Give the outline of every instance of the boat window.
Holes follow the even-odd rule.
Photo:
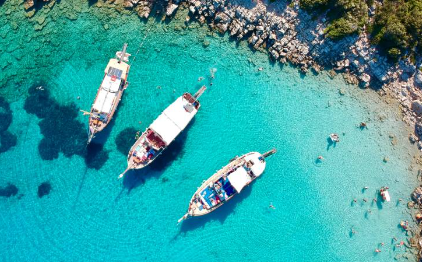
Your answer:
[[[111,77],[114,75],[114,77],[115,75],[117,79],[121,79],[121,74],[122,76],[123,71],[112,67],[109,67],[107,75]]]

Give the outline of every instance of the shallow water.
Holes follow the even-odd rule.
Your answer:
[[[405,203],[416,181],[414,172],[409,170],[413,153],[406,138],[407,132],[396,110],[386,107],[372,91],[346,85],[340,76],[331,79],[327,74],[301,76],[295,68],[270,63],[265,54],[251,52],[243,43],[239,45],[225,37],[207,35],[206,27],[179,31],[180,23],[142,22],[135,16],[76,2],[57,3],[47,14],[45,7],[30,19],[24,18],[24,11],[15,11],[3,16],[16,2],[6,2],[0,10],[0,42],[2,63],[9,62],[2,70],[0,94],[9,100],[14,119],[8,130],[17,136],[17,145],[0,155],[1,170],[0,187],[6,187],[10,183],[20,189],[16,195],[0,198],[0,227],[4,240],[0,247],[1,261],[161,261],[176,260],[293,261],[391,261],[405,250],[393,249],[392,236],[404,241],[405,235],[398,227],[399,220],[410,219]],[[24,109],[30,86],[43,82],[51,94],[50,104],[65,106],[75,103],[78,108],[89,109],[108,61],[126,40],[129,44],[128,51],[135,55],[139,42],[149,29],[148,36],[131,69],[128,86],[113,122],[96,142],[105,145],[94,150],[102,156],[89,166],[84,152],[65,157],[61,152],[55,160],[42,160],[39,150],[51,150],[39,143],[48,135],[60,135],[51,123],[42,134],[39,125],[43,120]],[[181,136],[151,168],[137,172],[129,172],[123,181],[116,178],[126,167],[126,156],[117,150],[116,137],[128,127],[143,131],[168,104],[185,91],[195,92],[203,83],[209,87],[201,98],[202,106],[195,120]],[[230,202],[208,216],[190,219],[177,227],[176,222],[186,211],[190,198],[201,182],[235,156],[252,151],[264,152],[274,147],[279,151],[269,159],[264,175]],[[60,107],[58,125],[78,135],[81,129],[77,123],[73,124],[65,108]],[[392,203],[372,203],[377,188],[389,185]],[[326,139],[332,131],[340,134],[341,142],[331,147]],[[73,140],[62,136],[59,144],[69,150],[76,146]],[[52,186],[40,199],[37,188],[46,182]],[[209,77],[211,68],[218,69],[211,87]],[[79,115],[73,120],[87,126],[87,119]],[[368,122],[368,130],[361,130],[356,126],[362,121]],[[375,255],[374,251],[381,242],[385,243],[380,254]],[[397,137],[398,145],[392,146],[390,135]],[[326,159],[321,163],[315,162],[319,154]],[[209,47],[203,47],[203,39],[210,42]],[[54,123],[48,112],[44,119]],[[340,95],[338,89],[345,89],[346,95]],[[36,24],[45,26],[36,32]],[[276,210],[267,207],[272,202]],[[403,205],[396,201],[403,197]],[[364,185],[370,188],[362,193]],[[200,76],[207,78],[198,83]],[[357,233],[351,236],[352,227]],[[389,162],[382,162],[387,155]]]

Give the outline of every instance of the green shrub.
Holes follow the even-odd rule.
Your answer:
[[[328,20],[328,25],[325,31],[327,37],[337,40],[349,35],[356,33],[366,25],[368,31],[371,35],[371,43],[379,46],[381,51],[386,53],[389,57],[397,59],[405,53],[412,53],[414,49],[418,55],[422,53],[422,0],[383,0],[382,5],[378,4],[375,17],[374,22],[370,24],[368,22],[368,7],[378,3],[373,0],[300,0],[300,7],[315,14],[319,14],[328,10],[327,14]]]
[[[341,39],[347,36],[356,32],[357,28],[357,26],[350,23],[347,19],[343,18],[339,18],[339,19],[332,21],[329,25],[325,30],[326,35],[331,38],[335,40]]]
[[[401,53],[400,49],[396,48],[392,48],[388,50],[388,56],[393,59],[396,60],[400,57]]]
[[[329,23],[325,31],[327,37],[337,40],[357,32],[361,28],[366,24],[368,19],[367,14],[367,10],[368,6],[364,0],[300,0],[300,7],[306,10],[319,12],[328,10],[327,17],[328,15]]]

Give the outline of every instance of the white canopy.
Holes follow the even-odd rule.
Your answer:
[[[228,180],[229,180],[231,185],[235,188],[238,193],[251,181],[251,179],[249,175],[243,167],[239,167],[237,170],[227,176]]]
[[[100,112],[103,112],[109,114],[112,110],[114,106],[115,100],[118,94],[119,88],[122,82],[121,78],[115,78],[113,82],[112,77],[113,76],[106,74],[101,85],[101,88],[94,103],[93,108]]]
[[[161,115],[151,124],[150,128],[160,135],[166,144],[169,145],[185,128],[189,123],[195,115],[197,111],[195,108],[190,112],[186,111],[184,107],[189,103],[180,96],[178,99],[165,109]]]

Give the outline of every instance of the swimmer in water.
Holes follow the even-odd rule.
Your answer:
[[[274,209],[275,209],[275,208],[272,203],[271,201],[269,207],[269,208]]]
[[[201,76],[201,77],[198,78],[198,82],[203,80],[205,78]]]
[[[263,69],[263,67],[259,67],[258,70],[258,71],[262,71]]]

